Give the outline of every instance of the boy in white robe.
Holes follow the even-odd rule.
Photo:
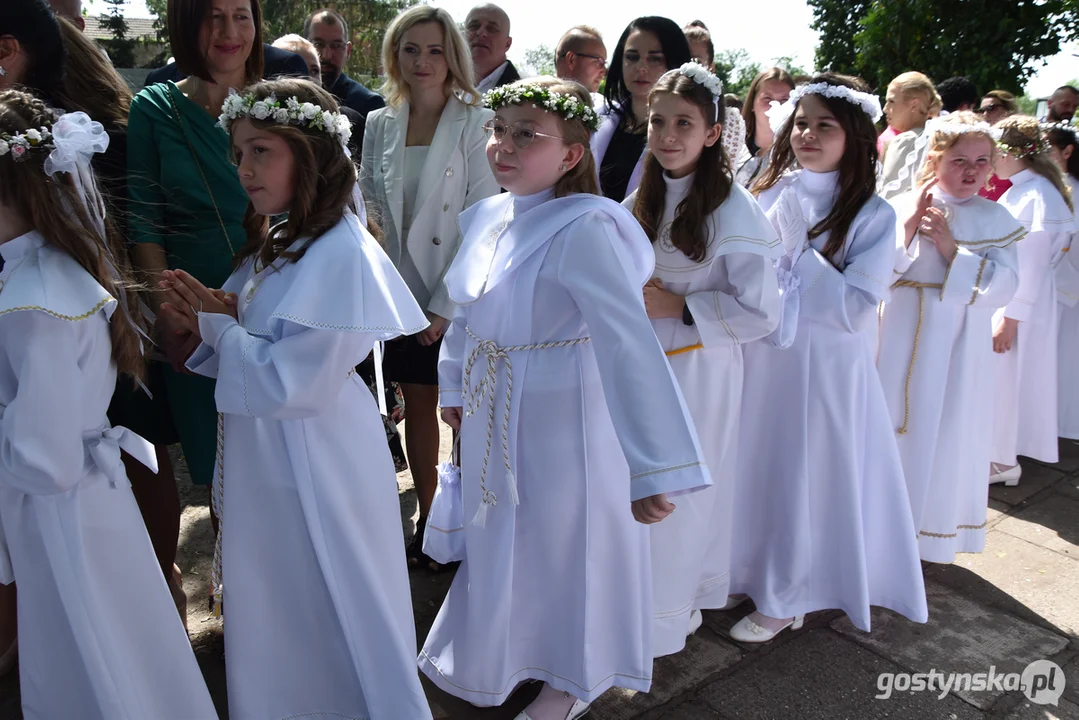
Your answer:
[[[994,371],[991,314],[1011,300],[1018,283],[1019,264],[1016,247],[1026,232],[1005,208],[976,194],[990,176],[998,133],[971,113],[959,112],[928,124],[922,148],[926,160],[917,181],[920,190],[891,199],[898,220],[895,280],[890,302],[884,306],[881,323],[878,367],[895,428],[922,560],[951,563],[956,552],[980,552],[984,546],[987,505],[986,467],[989,461],[992,420],[991,403],[984,390],[984,379]]]
[[[587,91],[576,83],[546,79],[523,81],[489,93],[485,101],[496,111],[487,152],[496,180],[511,193],[483,201],[460,216],[464,244],[446,277],[450,297],[460,307],[442,346],[439,369],[444,419],[461,429],[464,519],[465,557],[420,655],[420,668],[443,690],[481,706],[500,705],[523,680],[538,679],[546,686],[521,716],[535,720],[579,718],[595,698],[614,685],[645,693],[651,685],[651,584],[647,529],[639,522],[657,522],[676,510],[664,494],[697,490],[711,483],[688,413],[645,312],[640,289],[650,276],[655,255],[630,212],[594,194],[598,191],[586,127],[595,120]]]

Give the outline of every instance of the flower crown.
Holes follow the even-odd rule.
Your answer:
[[[231,123],[239,118],[249,117],[259,120],[323,131],[336,137],[342,147],[346,149],[351,136],[351,122],[343,114],[326,111],[319,106],[309,102],[300,102],[295,96],[287,98],[283,106],[273,93],[268,98],[258,99],[252,92],[242,96],[231,89],[224,103],[218,123],[226,132],[230,132]]]
[[[20,162],[26,160],[30,150],[46,149],[51,150],[55,147],[52,141],[52,134],[49,128],[43,127],[36,129],[31,129],[12,135],[0,131],[0,156],[11,154],[14,162]]]
[[[927,130],[931,128],[933,132],[937,132],[947,135],[960,135],[970,133],[979,133],[987,135],[995,142],[999,142],[1003,135],[1003,131],[990,125],[983,121],[972,124],[967,123],[947,122],[936,121],[926,125]]]
[[[841,85],[835,85],[825,82],[819,82],[796,87],[791,93],[787,102],[780,104],[774,101],[766,114],[773,132],[778,132],[792,115],[799,100],[806,95],[815,94],[830,98],[839,98],[857,106],[875,123],[883,116],[883,111],[878,97],[874,94],[860,91]]]
[[[528,102],[540,109],[556,113],[567,120],[579,119],[589,131],[594,132],[599,128],[599,118],[594,109],[584,104],[577,98],[571,95],[551,91],[540,86],[531,84],[521,85],[514,84],[496,88],[487,92],[483,97],[483,102],[486,107],[495,111],[505,106],[518,105]]]
[[[998,140],[996,144],[999,151],[1012,157],[1018,159],[1024,159],[1049,152],[1049,144],[1043,135],[1040,132],[1037,137],[1032,139],[1023,138],[1021,144],[1017,145],[1012,145]]]
[[[704,66],[697,62],[693,61],[683,64],[678,68],[678,72],[704,87],[716,98],[721,98],[723,94],[723,83],[716,75],[706,69]]]
[[[1062,121],[1054,123],[1044,122],[1039,125],[1040,129],[1047,134],[1050,132],[1058,130],[1067,131],[1075,135],[1078,140],[1079,138],[1079,126],[1073,124],[1069,121]]]

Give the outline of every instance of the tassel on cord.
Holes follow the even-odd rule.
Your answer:
[[[488,508],[488,503],[482,500],[474,517],[471,522],[471,524],[480,528],[484,528],[485,526]]]
[[[223,588],[220,584],[214,587],[213,600],[213,609],[212,613],[213,617],[221,617],[223,604]]]
[[[507,470],[506,478],[510,500],[513,505],[520,505],[518,492],[514,474]]]

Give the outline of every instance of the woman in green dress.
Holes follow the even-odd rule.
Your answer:
[[[182,268],[209,287],[220,287],[232,271],[232,258],[246,241],[243,220],[249,201],[231,161],[228,136],[216,123],[229,88],[239,89],[262,77],[261,11],[258,0],[169,0],[168,21],[173,55],[186,78],[178,83],[168,82],[147,87],[132,100],[128,125],[128,189],[131,239],[135,244],[133,257],[151,287],[156,287],[161,271]],[[185,372],[183,362],[198,340],[165,326],[159,315],[157,338],[172,366],[166,369],[167,399],[193,483],[200,485],[212,484],[217,440],[217,418],[213,380]],[[152,309],[156,312],[161,299],[155,295]]]

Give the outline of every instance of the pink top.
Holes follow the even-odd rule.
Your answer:
[[[1007,179],[1000,179],[994,174],[989,178],[988,188],[983,187],[979,190],[978,195],[995,202],[1012,186],[1012,182]]]
[[[884,145],[895,138],[899,134],[890,124],[878,137],[877,145],[878,153],[883,153]]]

